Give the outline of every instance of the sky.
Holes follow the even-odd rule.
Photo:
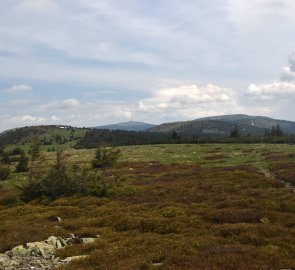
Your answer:
[[[47,124],[56,124],[89,127],[132,120],[156,124],[167,122],[189,120],[207,116],[242,113],[253,115],[262,115],[280,119],[295,120],[295,0],[70,0],[0,0],[0,131],[23,126]]]

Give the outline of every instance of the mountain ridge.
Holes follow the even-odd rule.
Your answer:
[[[129,122],[124,122],[113,124],[98,126],[94,127],[94,129],[102,129],[117,130],[136,131],[144,131],[155,126],[155,125],[148,123],[136,121],[127,121]]]
[[[78,140],[84,137],[86,133],[92,130],[110,130],[144,132],[165,133],[169,134],[175,132],[184,138],[203,137],[209,137],[213,138],[224,137],[229,137],[231,132],[236,128],[238,128],[241,136],[263,136],[266,130],[268,130],[279,125],[281,129],[286,135],[291,134],[295,134],[295,122],[293,121],[275,119],[264,116],[254,116],[242,114],[235,114],[231,115],[223,115],[206,117],[193,120],[165,123],[158,125],[154,125],[142,122],[138,122],[132,121],[115,124],[101,126],[93,128],[78,128],[62,125],[51,125],[29,126],[7,130],[0,133],[0,147],[12,144],[29,144],[33,136],[38,135],[43,143],[49,147],[51,142],[55,143],[60,142],[64,144],[72,145]]]
[[[238,127],[242,135],[250,135],[259,136],[264,134],[265,130],[270,129],[274,126],[279,125],[285,133],[290,133],[295,134],[295,122],[291,121],[283,120],[276,119],[264,116],[254,116],[243,114],[234,114],[230,115],[223,115],[200,118],[193,120],[176,122],[166,123],[150,128],[149,131],[154,132],[172,132],[174,131],[183,134],[192,135],[209,135],[211,134],[228,136],[233,128]]]

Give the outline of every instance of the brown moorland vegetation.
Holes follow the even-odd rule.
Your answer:
[[[74,262],[58,270],[124,269],[206,269],[210,270],[237,269],[282,269],[295,268],[295,201],[294,190],[286,188],[285,184],[271,177],[267,177],[254,162],[250,164],[206,164],[207,149],[202,158],[195,162],[182,162],[166,163],[158,161],[121,161],[117,167],[104,172],[107,181],[111,182],[114,177],[119,175],[124,176],[118,185],[112,185],[103,197],[85,196],[77,196],[50,200],[45,198],[27,203],[21,202],[18,198],[16,189],[8,186],[0,189],[0,253],[19,244],[46,239],[50,235],[68,237],[70,233],[84,237],[100,235],[94,243],[87,245],[75,244],[58,251],[57,255],[63,258],[78,255],[90,255],[88,258]],[[269,169],[278,177],[289,181],[294,179],[294,163],[290,162],[283,163],[269,162]],[[217,155],[227,156],[223,147]],[[244,156],[246,152],[235,148],[234,154],[241,152]],[[57,217],[61,217],[62,221],[58,222]],[[193,150],[186,146],[188,152]],[[176,154],[170,149],[171,155]],[[236,154],[235,159],[241,158]]]

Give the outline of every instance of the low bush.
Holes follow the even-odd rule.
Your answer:
[[[118,193],[127,194],[125,193],[134,194],[132,190],[117,189],[124,178],[120,177],[116,177],[111,174],[108,174],[104,169],[104,173],[98,171],[85,168],[79,168],[79,166],[75,165],[70,168],[67,168],[64,162],[64,157],[61,151],[57,149],[56,156],[56,163],[50,168],[45,176],[35,177],[31,176],[26,183],[19,187],[22,189],[22,200],[27,201],[46,197],[54,200],[63,197],[68,197],[81,194],[101,197],[105,197],[111,194],[114,196]],[[105,150],[103,147],[103,152],[97,151],[97,158],[99,154],[103,155],[102,162],[103,160],[102,166],[110,165],[114,165],[114,163],[118,157],[119,153],[118,151],[110,150]],[[27,159],[24,155],[22,159]]]
[[[23,149],[22,149],[19,147],[15,147],[10,153],[10,155],[14,156],[17,155],[22,155],[24,153]]]
[[[5,164],[10,164],[11,163],[10,156],[8,152],[4,152],[2,155],[2,157],[1,162]]]
[[[7,179],[9,177],[10,173],[10,168],[7,166],[0,165],[0,180],[2,180],[2,181]]]
[[[46,176],[40,179],[29,179],[28,182],[20,187],[22,191],[22,200],[27,201],[47,197],[52,199],[56,199],[62,197],[67,197],[72,196],[76,194],[93,195],[97,196],[102,197],[107,195],[107,190],[109,186],[105,178],[101,173],[97,172],[93,172],[86,169],[83,169],[80,173],[72,174],[68,172],[64,168],[63,170],[59,170],[53,167],[51,168]]]

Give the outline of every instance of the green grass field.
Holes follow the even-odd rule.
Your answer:
[[[73,262],[62,270],[123,269],[191,269],[230,270],[268,269],[291,269],[295,267],[295,190],[284,182],[295,184],[295,145],[230,144],[184,145],[156,145],[119,147],[122,153],[118,166],[105,172],[108,181],[112,182],[114,177],[119,176],[123,179],[118,185],[112,187],[104,197],[86,197],[80,196],[60,199],[52,201],[46,199],[29,203],[19,201],[16,185],[26,181],[26,173],[12,173],[9,179],[1,183],[0,196],[0,253],[19,244],[46,239],[50,235],[67,236],[71,233],[82,236],[100,235],[95,243],[87,245],[76,244],[58,251],[58,256],[63,257],[86,254],[90,256],[84,260]],[[77,150],[69,148],[62,153],[68,166],[77,165],[90,168],[95,150]],[[45,171],[54,163],[56,153],[44,151],[44,159],[39,169]],[[56,221],[55,216],[63,218],[61,224]],[[16,164],[10,164],[12,169]]]

